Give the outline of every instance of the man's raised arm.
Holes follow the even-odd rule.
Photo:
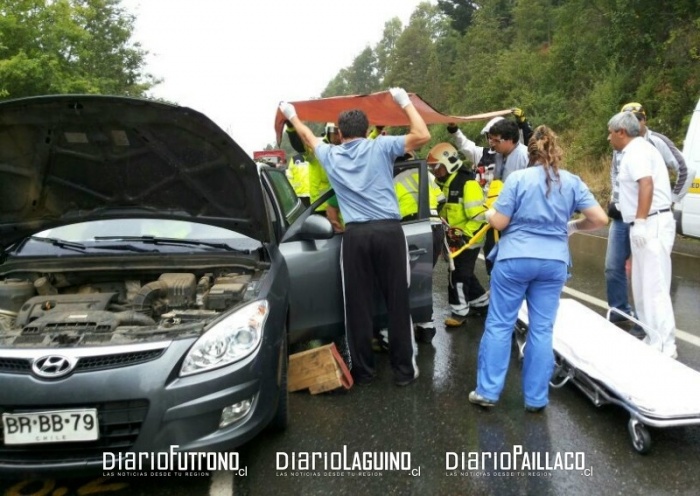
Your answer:
[[[282,101],[279,105],[279,109],[296,130],[298,135],[306,146],[312,150],[314,150],[316,145],[322,140],[319,137],[315,136],[311,129],[302,122],[298,117],[295,109],[292,104]]]
[[[403,88],[390,88],[390,92],[394,100],[405,112],[410,122],[409,133],[406,135],[405,152],[416,150],[425,144],[430,140],[430,134],[424,120],[410,100],[409,96]]]

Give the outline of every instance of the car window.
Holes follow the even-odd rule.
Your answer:
[[[275,169],[266,169],[269,179],[282,212],[288,223],[292,223],[302,210],[298,208],[300,202],[294,190],[286,176],[283,170]]]
[[[410,218],[409,222],[422,219],[426,219],[430,217],[429,198],[429,194],[426,194],[429,186],[429,179],[426,166],[422,164],[423,160],[411,160],[409,161],[403,161],[395,163],[394,168],[394,177],[396,182],[396,176],[406,171],[411,171],[416,174],[412,178],[411,182],[415,181],[417,189],[416,193],[414,197],[418,202],[418,213]]]

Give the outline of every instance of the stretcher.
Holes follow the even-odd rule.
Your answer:
[[[651,438],[647,426],[659,428],[700,424],[700,373],[654,349],[580,303],[571,299],[561,299],[553,333],[553,344],[556,366],[549,386],[558,388],[570,382],[577,387],[597,406],[613,404],[623,407],[630,413],[628,429],[634,449],[643,455],[651,450]],[[525,344],[528,321],[526,304],[522,305],[519,313],[515,336],[521,357],[526,353]]]

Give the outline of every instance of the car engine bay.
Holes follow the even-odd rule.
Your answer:
[[[200,335],[207,323],[233,307],[254,297],[265,271],[236,265],[232,267],[188,272],[164,272],[149,270],[123,272],[115,271],[25,273],[0,280],[0,345],[25,348],[118,345]]]

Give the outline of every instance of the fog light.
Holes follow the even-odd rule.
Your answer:
[[[251,399],[247,399],[235,404],[225,407],[222,411],[219,427],[222,428],[240,420],[246,416],[250,410],[252,405],[252,397]]]

